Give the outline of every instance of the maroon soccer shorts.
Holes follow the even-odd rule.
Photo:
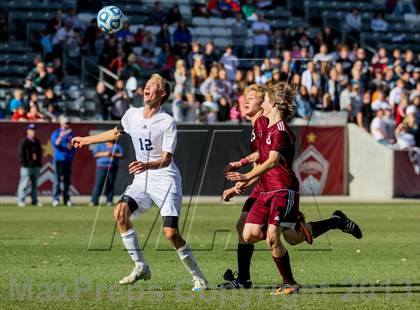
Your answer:
[[[251,192],[251,193],[245,202],[243,207],[242,212],[249,212],[257,199],[258,198],[261,191],[260,190],[259,183],[256,184]]]
[[[269,224],[278,226],[283,222],[295,223],[297,221],[297,217],[299,210],[299,193],[289,190],[280,190],[278,191],[261,193],[253,205],[246,219],[246,223],[250,223],[262,225]]]

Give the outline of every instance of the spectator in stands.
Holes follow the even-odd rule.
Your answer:
[[[117,43],[114,37],[112,37],[107,40],[106,40],[100,56],[98,62],[99,65],[106,67],[108,67],[114,59],[118,57],[119,52]]]
[[[307,89],[311,89],[312,85],[314,85],[313,82],[313,78],[312,80],[313,75],[315,72],[315,65],[313,61],[309,61],[308,63],[307,70],[304,71],[302,75],[302,82],[301,80],[302,85],[306,87]]]
[[[41,113],[37,104],[34,104],[29,107],[29,111],[26,115],[27,120],[33,122],[35,122],[44,121],[45,119],[44,115]]]
[[[18,106],[14,111],[11,119],[16,122],[17,121],[27,121],[26,111],[24,106]]]
[[[186,64],[188,69],[191,69],[193,65],[194,61],[194,58],[197,56],[201,57],[202,55],[199,42],[197,41],[193,41],[191,45],[191,50],[187,57],[187,61]]]
[[[216,80],[218,77],[219,71],[217,66],[212,66],[208,77],[201,85],[200,87],[200,91],[203,96],[212,95],[214,100],[217,102],[217,100],[214,96],[216,88],[217,88],[216,84]]]
[[[384,144],[389,144],[389,142],[386,137],[385,126],[385,124],[383,120],[384,113],[385,112],[381,109],[376,112],[376,115],[372,121],[370,125],[370,131],[374,139],[378,141],[379,143]]]
[[[55,176],[53,188],[53,206],[55,207],[59,205],[60,201],[60,194],[62,191],[64,205],[69,207],[73,205],[70,199],[70,190],[72,166],[75,151],[71,145],[71,140],[73,137],[72,129],[70,127],[70,120],[66,117],[60,117],[60,127],[53,132],[51,136],[51,141],[54,151],[53,159]],[[61,181],[63,184],[63,192],[61,189]]]
[[[64,44],[65,43],[72,39],[75,35],[74,31],[73,30],[73,25],[71,21],[66,21],[68,22],[65,22],[64,26],[58,29],[53,38],[52,41],[54,51],[57,56],[61,57],[62,52]]]
[[[404,88],[404,84],[402,80],[400,79],[398,79],[396,83],[396,86],[390,91],[389,98],[389,104],[392,109],[394,109],[396,105],[398,105],[401,99],[401,97],[404,93],[405,92]]]
[[[139,85],[138,86],[135,92],[134,93],[133,97],[131,98],[131,102],[134,107],[139,108],[144,106],[143,96],[143,92],[144,90],[143,86]]]
[[[389,62],[389,58],[388,58],[386,49],[381,47],[373,57],[371,62],[375,70],[385,71],[388,66]]]
[[[174,31],[173,36],[173,41],[175,45],[190,44],[192,40],[192,36],[191,33],[187,27],[185,22],[183,19],[179,21],[177,29]]]
[[[168,23],[163,23],[159,32],[156,36],[156,45],[159,47],[163,48],[166,44],[171,45],[171,36],[169,30]]]
[[[406,123],[400,123],[395,130],[396,143],[394,147],[399,150],[408,150],[412,147],[416,145],[416,143],[415,136],[411,133],[409,129],[410,129]]]
[[[175,84],[174,93],[178,93],[182,94],[186,93],[187,89],[187,83],[188,79],[186,65],[184,60],[180,59],[178,59],[176,63],[175,73],[174,74]]]
[[[111,110],[110,112],[112,121],[113,120],[120,120],[127,110],[128,110],[129,106],[129,100],[127,92],[125,91],[124,82],[123,80],[117,80],[114,87],[115,93],[111,98]]]
[[[410,73],[413,72],[418,65],[418,61],[416,62],[413,51],[410,49],[409,49],[405,52],[404,57],[401,61],[401,65],[402,67],[405,71]]]
[[[322,37],[323,42],[327,45],[328,49],[328,51],[332,52],[335,50],[336,46],[336,36],[332,29],[333,28],[326,26],[328,27],[323,28]]]
[[[299,91],[296,97],[296,104],[297,112],[296,110],[297,115],[305,120],[308,120],[311,110],[309,96],[307,88],[302,85],[299,87]]]
[[[141,70],[138,64],[137,63],[137,58],[135,53],[130,53],[127,58],[127,62],[124,66],[121,73],[121,77],[125,80],[131,77],[137,78],[139,75]]]
[[[219,107],[217,103],[215,102],[214,101],[211,94],[207,94],[205,97],[205,101],[202,102],[201,106],[206,115],[206,122],[209,124],[215,123],[217,120]]]
[[[156,65],[155,60],[154,52],[147,49],[144,49],[139,59],[140,68],[145,69],[154,69]]]
[[[208,78],[207,70],[204,64],[203,56],[199,55],[195,55],[193,67],[191,69],[191,84],[193,93],[196,93],[196,90],[198,90],[200,85]]]
[[[253,0],[246,0],[246,1],[242,6],[242,12],[244,15],[246,20],[251,21],[257,21],[258,19],[258,17],[255,11],[256,11],[255,7],[254,2]]]
[[[237,57],[233,54],[233,50],[232,46],[227,46],[225,52],[219,62],[223,65],[225,70],[226,70],[228,80],[233,82],[235,79],[237,68],[239,65],[239,61]]]
[[[42,30],[44,31],[41,31],[41,38],[40,43],[42,47],[42,51],[44,60],[48,62],[49,61],[51,61],[53,57],[53,47],[52,43],[51,36],[46,30]]]
[[[166,17],[166,23],[169,24],[174,24],[179,22],[182,18],[182,16],[180,12],[180,8],[178,4],[175,3],[170,9],[167,14]]]
[[[256,58],[264,58],[269,44],[269,36],[271,33],[271,29],[269,24],[265,22],[264,18],[265,17],[261,14],[258,15],[258,20],[253,23],[252,26],[252,30],[254,34],[253,39],[253,57]]]
[[[71,23],[74,30],[75,29],[85,30],[85,25],[78,17],[76,8],[72,8],[68,10],[67,14],[65,14],[64,19],[64,24],[69,23]]]
[[[174,92],[174,98],[172,102],[172,115],[173,117],[176,122],[183,122],[184,120],[183,110],[184,106],[183,96],[182,93],[178,92]]]
[[[88,45],[88,49],[91,56],[96,56],[96,45],[98,26],[95,18],[91,19],[90,23],[86,30],[84,34],[84,42]]]
[[[49,75],[43,62],[39,62],[36,67],[37,71],[37,72],[33,81],[32,82],[33,87],[35,87],[39,92],[49,87],[52,87],[54,84]]]
[[[54,17],[50,19],[47,23],[46,30],[49,31],[50,34],[54,34],[61,28],[64,23],[63,19],[63,13],[61,9],[58,9],[55,14]]]
[[[373,118],[373,112],[371,108],[371,93],[369,92],[365,92],[363,96],[363,103],[362,105],[358,107],[356,119],[356,124],[357,122],[358,127],[362,128],[369,132],[370,130],[369,126]]]
[[[10,113],[14,113],[19,107],[21,107],[25,108],[25,104],[23,96],[23,90],[21,89],[15,89],[13,94],[13,98],[10,102],[9,109]]]
[[[234,101],[231,108],[230,107],[230,112],[229,117],[230,121],[234,123],[239,123],[242,121],[241,112],[239,108],[239,103],[236,101]]]
[[[382,11],[378,11],[375,15],[373,19],[371,21],[371,29],[375,32],[386,32],[388,29],[388,24],[384,19],[384,12]]]
[[[339,52],[339,56],[337,60],[334,62],[337,64],[341,64],[342,66],[343,71],[347,78],[349,78],[351,74],[351,71],[353,64],[349,56],[349,47],[346,45],[344,45],[340,47]]]
[[[96,88],[96,92],[94,98],[93,98],[95,103],[96,111],[96,119],[101,120],[108,120],[110,115],[110,111],[111,103],[109,95],[107,91],[104,83],[100,81],[100,82],[97,83]]]
[[[207,70],[209,73],[211,66],[212,68],[213,64],[217,63],[218,58],[217,56],[213,42],[210,41],[206,43],[204,55],[204,62]]]
[[[215,100],[218,100],[223,96],[230,100],[232,99],[233,91],[232,82],[227,79],[227,73],[225,69],[221,68],[218,73],[218,79],[216,79],[215,84],[216,87],[213,96]]]
[[[19,148],[19,157],[21,166],[20,171],[20,178],[17,193],[19,207],[25,207],[25,190],[30,181],[31,189],[31,204],[34,206],[43,206],[38,200],[37,192],[39,172],[42,164],[42,150],[40,141],[36,136],[36,128],[35,124],[29,124],[26,129],[26,137],[21,142]]]
[[[129,27],[129,23],[126,21],[123,26],[121,30],[116,33],[116,38],[117,36],[118,41],[129,42],[133,42],[134,40],[134,34],[130,31]]]
[[[225,97],[223,96],[219,98],[218,103],[218,109],[217,120],[220,122],[224,122],[229,120],[230,116],[230,105],[228,99]]]
[[[109,65],[108,64],[108,69],[114,73],[118,75],[120,75],[122,70],[123,70],[124,64],[124,59],[125,55],[123,51],[124,50],[119,50],[117,55],[118,56],[111,60],[111,61]]]
[[[331,54],[329,54],[327,44],[324,43],[320,45],[319,53],[315,54],[313,61],[316,63],[314,64],[318,64],[319,61],[331,61],[333,58]]]
[[[147,31],[141,45],[143,50],[147,49],[149,51],[153,53],[156,47],[156,41],[153,35],[150,31]]]
[[[134,95],[134,93],[137,89],[138,83],[137,79],[137,75],[135,71],[133,71],[130,73],[130,77],[126,80],[126,83],[125,88],[129,98],[130,98],[130,101]]]
[[[155,24],[159,25],[165,22],[166,16],[166,15],[163,9],[160,1],[156,1],[154,4],[154,6],[152,11],[148,13],[149,17],[149,24]]]
[[[343,26],[343,31],[347,32],[351,35],[357,39],[359,38],[359,35],[362,28],[362,22],[361,17],[357,9],[353,8],[351,12],[347,14],[345,18],[345,22]]]
[[[185,122],[193,123],[196,122],[197,117],[200,109],[199,103],[196,99],[193,93],[189,92],[187,93],[186,94],[186,99],[184,103],[183,111],[184,119]]]
[[[399,104],[396,108],[395,111],[395,118],[396,126],[403,122],[407,115],[406,113],[408,105],[408,100],[407,96],[403,96],[403,99],[402,97]]]
[[[122,147],[118,143],[111,142],[96,144],[93,150],[93,154],[96,159],[96,166],[95,183],[91,199],[90,206],[98,206],[100,197],[103,193],[106,197],[106,206],[113,206],[114,187],[118,170],[119,161],[124,155]]]
[[[240,58],[244,57],[245,46],[247,37],[248,35],[247,31],[247,27],[245,23],[242,18],[242,14],[241,13],[237,13],[235,18],[235,22],[230,26],[232,38],[233,46],[233,54]]]
[[[397,2],[394,9],[394,14],[403,15],[406,13],[411,14],[416,14],[417,12],[416,8],[413,3],[413,0],[397,0]]]
[[[376,111],[380,109],[385,110],[389,109],[390,108],[389,104],[386,100],[385,95],[383,91],[380,91],[379,94],[378,98],[372,102],[372,110]]]

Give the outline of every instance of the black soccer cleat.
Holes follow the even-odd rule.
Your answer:
[[[339,221],[339,229],[346,233],[348,233],[354,236],[355,238],[360,239],[363,237],[362,232],[359,226],[353,221],[348,218],[342,211],[338,210],[336,210],[332,215],[332,217],[337,218]]]
[[[231,269],[227,269],[223,276],[224,280],[228,282],[226,282],[222,283],[217,286],[219,289],[239,289],[243,288],[244,289],[248,289],[252,287],[252,283],[249,279],[244,282],[240,282],[236,277],[235,279],[235,275]]]

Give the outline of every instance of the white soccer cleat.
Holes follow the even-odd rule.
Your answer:
[[[208,290],[208,283],[206,279],[205,278],[197,277],[193,277],[194,286],[192,289],[192,291],[196,292],[205,291],[203,290]]]
[[[57,207],[59,205],[59,201],[58,200],[54,200],[52,204],[53,207]]]
[[[133,269],[131,273],[127,276],[121,279],[119,282],[121,285],[125,285],[129,284],[131,285],[135,283],[135,282],[139,280],[143,280],[148,281],[151,277],[151,272],[150,268],[146,265],[144,265],[144,267],[140,269],[136,265]]]
[[[66,204],[67,207],[72,207],[72,202],[70,201],[69,200]]]
[[[24,207],[27,205],[23,202],[18,202],[17,206],[18,204],[18,207]]]

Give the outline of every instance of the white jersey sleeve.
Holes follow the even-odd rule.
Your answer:
[[[125,132],[128,134],[130,133],[130,116],[134,111],[136,109],[132,108],[129,108],[125,113],[123,116],[121,120],[121,124]]]
[[[172,154],[174,153],[177,141],[177,131],[175,122],[172,120],[168,127],[164,130],[163,134],[162,149],[163,152],[167,152]]]

